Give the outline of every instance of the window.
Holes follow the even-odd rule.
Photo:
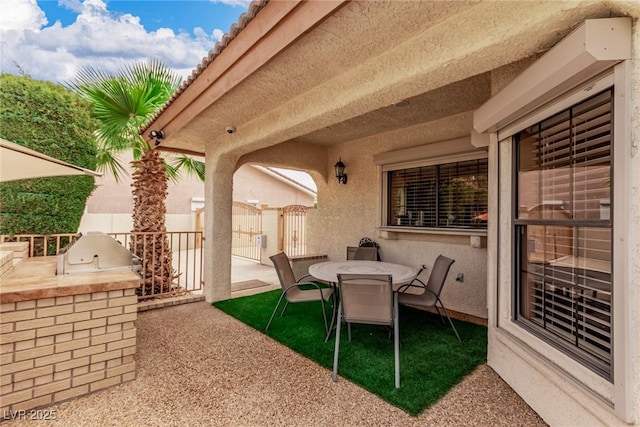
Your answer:
[[[609,88],[521,131],[514,136],[516,144],[515,163],[517,172],[515,196],[517,209],[514,216],[516,264],[515,320],[583,363],[605,378],[611,378],[612,314],[612,223],[610,209],[612,202],[612,107],[613,88]]]
[[[388,171],[387,176],[388,211],[386,217],[386,226],[395,226],[431,228],[487,229],[488,163],[486,158],[444,164],[424,166]]]

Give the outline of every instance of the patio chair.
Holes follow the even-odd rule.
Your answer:
[[[348,340],[351,341],[351,323],[393,326],[395,371],[395,387],[400,388],[399,343],[398,307],[395,294],[392,288],[392,276],[385,275],[338,274],[340,299],[338,311],[338,319],[335,342],[333,370],[333,382],[337,381],[340,339],[342,323],[347,323],[348,329]]]
[[[296,280],[287,255],[283,252],[270,257],[274,265],[282,288],[282,292],[266,327],[264,331],[268,330],[277,311],[283,299],[286,299],[284,307],[280,315],[283,315],[289,303],[309,302],[320,301],[321,305],[325,328],[325,333],[328,334],[329,329],[325,307],[325,303],[329,298],[333,296],[333,288],[325,288],[312,281],[302,281],[303,279],[313,276],[307,275],[298,280]],[[310,287],[313,289],[303,289],[303,287]]]
[[[357,247],[347,246],[347,260],[359,260],[378,261],[378,249],[375,247]]]
[[[461,341],[460,337],[440,298],[441,293],[451,266],[456,261],[440,254],[434,264],[426,285],[421,280],[416,278],[410,284],[402,286],[398,290],[398,300],[399,304],[426,307],[434,307],[444,324],[444,319],[440,311],[440,307],[443,310],[458,340]],[[403,292],[410,287],[420,287],[424,289],[424,292],[420,294],[415,294]]]

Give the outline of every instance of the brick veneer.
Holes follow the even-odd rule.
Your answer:
[[[0,402],[2,413],[30,409],[58,402],[135,379],[135,367],[137,300],[134,289],[120,289],[23,301],[3,303],[0,307],[1,314],[0,347]]]

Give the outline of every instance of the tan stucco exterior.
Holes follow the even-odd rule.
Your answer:
[[[633,1],[383,2],[268,2],[255,17],[144,130],[162,129],[167,136],[159,148],[205,153],[207,167],[206,198],[206,237],[205,296],[209,302],[230,297],[231,202],[234,170],[246,163],[305,170],[313,176],[318,188],[318,207],[315,220],[309,220],[309,251],[328,254],[329,259],[344,259],[345,247],[368,235],[380,244],[382,259],[414,266],[430,265],[440,252],[456,259],[443,294],[444,303],[453,310],[489,319],[489,363],[551,425],[620,425],[640,423],[640,271],[640,196],[638,188],[640,164],[640,102],[636,99],[640,85],[638,3]],[[630,117],[626,120],[628,160],[615,188],[628,202],[628,210],[614,219],[626,230],[625,257],[616,261],[627,279],[614,313],[620,333],[615,336],[615,379],[607,381],[537,338],[523,336],[510,320],[508,295],[513,278],[505,272],[510,265],[512,220],[504,211],[512,198],[510,151],[509,144],[499,144],[494,133],[474,134],[474,112],[587,19],[605,18],[626,15],[633,19],[632,56],[624,61],[629,76],[627,101]],[[383,227],[381,165],[374,159],[386,153],[413,148],[422,155],[432,147],[445,157],[461,151],[483,153],[489,158],[490,194],[489,228],[487,232],[395,232]],[[332,167],[339,158],[347,165],[348,185],[337,184]],[[464,273],[464,283],[454,281],[456,274]],[[229,136],[224,127],[233,126],[237,131]],[[407,99],[405,107],[394,105]]]
[[[88,200],[78,231],[128,232],[133,228],[131,215],[133,203],[131,189],[131,178],[128,174],[117,181],[110,174],[96,179],[96,188]],[[263,169],[259,169],[247,164],[237,169],[234,174],[233,200],[262,206],[279,207],[295,204],[313,207],[316,197],[313,192],[282,176]],[[168,231],[192,231],[197,224],[196,215],[197,209],[203,206],[205,197],[205,185],[198,177],[184,175],[178,182],[170,182],[166,202],[167,213],[166,224]]]

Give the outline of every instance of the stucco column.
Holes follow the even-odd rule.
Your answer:
[[[237,159],[227,155],[221,155],[214,151],[207,151],[206,156],[205,200],[204,263],[204,293],[207,303],[231,298],[231,256],[232,234],[232,202],[233,176]]]

